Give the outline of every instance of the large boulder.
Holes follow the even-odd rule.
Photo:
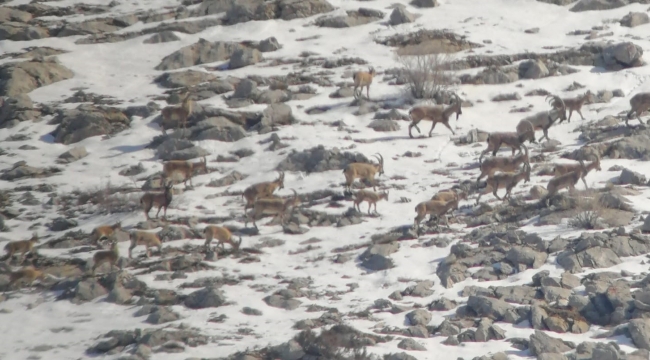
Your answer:
[[[40,111],[35,109],[31,100],[27,94],[20,94],[15,96],[6,98],[0,105],[0,128],[8,127],[12,127],[23,121],[29,121],[36,120],[40,115]]]
[[[201,38],[197,43],[190,45],[184,47],[163,58],[161,62],[154,68],[157,70],[172,70],[202,64],[228,60],[236,51],[244,47],[236,42],[225,42],[223,41],[211,42]]]
[[[74,77],[74,74],[71,70],[62,65],[53,57],[43,60],[34,60],[22,62],[13,62],[0,65],[0,95],[7,96],[16,96],[24,93],[28,93],[37,88]]]
[[[259,21],[275,19],[291,20],[293,19],[310,17],[319,14],[333,11],[334,7],[325,0],[278,0],[274,1],[254,0],[231,0],[231,6],[229,6],[224,17],[224,23],[230,25],[243,22],[254,21]],[[221,7],[221,9],[225,8],[226,6]]]
[[[129,127],[131,120],[119,109],[108,107],[83,104],[74,109],[70,110],[63,110],[59,112],[52,122],[60,124],[52,133],[55,142],[59,143],[68,144],[76,143],[89,137],[101,135],[112,135],[121,131]]]
[[[371,162],[362,154],[358,153],[342,152],[337,148],[329,149],[325,149],[323,144],[313,148],[304,150],[299,152],[294,150],[283,160],[277,165],[277,170],[282,171],[301,171],[309,173],[314,172],[320,172],[332,170],[343,170],[349,164],[355,162]]]

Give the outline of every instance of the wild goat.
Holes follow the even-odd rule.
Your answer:
[[[581,111],[582,106],[588,101],[591,103],[595,102],[595,97],[589,89],[587,92],[582,95],[576,97],[570,98],[566,98],[562,99],[569,113],[567,121],[570,123],[570,119],[573,111],[576,111],[581,117],[584,121],[584,117]],[[559,120],[558,124],[563,122],[563,120]]]
[[[169,179],[171,180],[172,176],[177,173],[181,174],[183,177],[183,183],[186,187],[186,183],[189,179],[191,187],[193,187],[192,179],[194,172],[199,171],[203,173],[207,173],[207,162],[206,157],[203,157],[201,161],[197,162],[192,162],[180,160],[175,160],[167,161],[163,166],[163,178]]]
[[[546,99],[552,98],[549,102],[553,107],[551,110],[536,113],[521,120],[517,126],[517,133],[522,134],[532,131],[533,133],[537,130],[543,130],[543,136],[538,140],[540,141],[544,138],[550,140],[548,136],[548,130],[559,118],[561,121],[566,119],[566,106],[561,98],[556,95],[549,95]]]
[[[529,182],[530,180],[530,173],[531,169],[530,164],[526,162],[523,169],[517,173],[511,172],[503,172],[487,178],[487,186],[480,192],[475,204],[478,204],[481,196],[490,192],[491,191],[496,198],[500,200],[505,200],[511,196],[511,191],[520,181]],[[502,199],[497,195],[497,191],[502,188],[506,188],[506,193]]]
[[[351,163],[347,165],[343,171],[346,179],[345,185],[347,190],[351,191],[351,186],[355,179],[364,179],[372,184],[373,190],[377,191],[376,190],[375,174],[381,175],[384,174],[384,161],[382,155],[378,153],[374,155],[377,156],[378,154],[378,164],[364,163]]]
[[[413,138],[411,130],[414,126],[420,135],[422,133],[417,125],[420,121],[425,120],[432,121],[432,126],[429,133],[430,138],[437,123],[441,123],[444,125],[455,135],[454,130],[450,127],[449,122],[450,116],[456,112],[456,121],[462,113],[461,105],[461,101],[456,93],[452,93],[454,97],[453,103],[446,107],[439,105],[434,106],[422,105],[413,107],[409,112],[409,116],[412,122],[409,125],[409,136]]]
[[[583,160],[579,159],[580,165],[578,169],[559,176],[552,178],[549,182],[546,187],[548,192],[546,196],[545,203],[548,207],[550,202],[551,197],[558,193],[561,190],[567,188],[571,191],[574,190],[577,183],[583,176],[586,170]]]
[[[531,143],[535,143],[534,134],[534,130],[521,133],[513,132],[494,132],[489,134],[487,140],[488,147],[482,152],[479,158],[479,162],[481,162],[484,155],[492,150],[492,156],[496,156],[496,154],[502,145],[505,145],[511,148],[513,157],[517,149],[521,154],[521,147],[527,139]]]
[[[164,208],[164,213],[163,217],[167,218],[166,217],[166,211],[168,207],[173,199],[173,188],[172,190],[173,184],[170,180],[168,183],[164,185],[164,191],[161,193],[152,193],[148,192],[143,195],[140,199],[140,203],[146,216],[147,220],[150,220],[149,213],[153,206],[157,206],[158,210],[156,214],[157,219],[161,208]]]
[[[221,246],[225,251],[225,243],[229,244],[235,249],[239,249],[242,242],[241,235],[239,238],[239,243],[235,242],[232,238],[232,234],[228,228],[219,226],[209,225],[204,228],[203,233],[205,237],[205,241],[204,246],[209,249],[210,242],[215,238],[218,242],[217,247]]]
[[[477,180],[477,184],[485,175],[489,178],[493,176],[496,171],[507,172],[514,172],[519,168],[521,164],[529,163],[529,155],[527,147],[525,145],[521,144],[525,151],[522,155],[521,153],[514,157],[491,157],[480,163],[480,168],[481,172]]]
[[[463,191],[443,190],[435,194],[431,199],[431,200],[447,202],[447,201],[456,200],[456,205],[453,210],[458,210],[459,201],[467,198],[467,194]],[[452,210],[451,217],[456,218]]]
[[[242,198],[246,200],[244,211],[253,206],[256,199],[261,198],[267,197],[273,194],[276,189],[284,189],[284,179],[285,177],[284,172],[279,172],[279,176],[276,180],[272,181],[262,182],[252,185],[245,189],[242,194]]]
[[[180,106],[168,106],[162,109],[162,116],[161,127],[164,135],[166,131],[168,125],[172,122],[174,118],[178,119],[178,127],[182,127],[185,128],[187,121],[193,110],[193,103],[190,97],[191,93],[187,89],[185,93],[181,98],[181,102]]]
[[[90,239],[92,244],[97,246],[99,245],[99,241],[108,239],[112,239],[114,235],[116,230],[121,229],[121,222],[118,222],[112,225],[103,225],[95,227],[91,233]]]
[[[580,164],[556,164],[553,170],[555,177],[556,177],[581,169],[582,165]],[[600,162],[600,157],[596,155],[596,159],[584,167],[584,171],[581,174],[581,178],[586,188],[588,189],[588,186],[586,182],[585,177],[589,172],[595,169],[597,171],[601,171]]]
[[[430,219],[434,216],[436,216],[439,222],[440,217],[444,217],[446,226],[449,227],[448,220],[445,215],[449,211],[454,209],[458,207],[458,199],[453,199],[448,201],[436,200],[431,200],[422,202],[416,205],[415,210],[417,214],[414,220],[414,227],[419,230],[419,224],[426,216],[428,214],[430,215]]]
[[[360,203],[364,202],[364,201],[368,203],[368,214],[371,215],[371,208],[373,204],[376,212],[377,212],[377,202],[383,199],[388,200],[389,193],[388,191],[377,193],[367,190],[359,190],[354,194],[355,198],[354,203],[355,208],[361,213],[360,207]]]
[[[146,257],[148,258],[151,256],[150,247],[157,247],[160,255],[162,248],[162,242],[157,234],[151,232],[141,231],[131,231],[130,234],[130,246],[128,251],[129,253],[129,258],[132,258],[132,251],[136,246],[140,245],[144,245],[146,249]]]
[[[650,109],[650,92],[643,93],[638,93],[632,97],[629,101],[631,109],[627,114],[625,121],[625,125],[629,127],[628,121],[632,118],[632,114],[635,114],[640,123],[643,124],[643,123],[640,117],[642,113]]]
[[[33,283],[34,280],[39,279],[43,279],[47,276],[52,276],[41,271],[36,269],[32,266],[27,266],[12,272],[9,274],[10,281],[7,288],[13,288],[14,284],[21,280],[25,280],[29,284]]]
[[[96,252],[93,256],[93,261],[92,274],[95,275],[95,272],[98,267],[105,263],[109,263],[112,272],[113,266],[117,266],[117,260],[119,259],[119,255],[118,242],[114,240],[111,242],[111,246],[110,250],[101,250]],[[118,268],[122,268],[118,266]]]
[[[295,190],[292,189],[294,196],[288,199],[277,199],[265,198],[257,199],[254,204],[253,209],[246,218],[245,223],[246,227],[250,219],[252,219],[253,224],[257,230],[256,220],[265,215],[274,215],[275,217],[279,216],[283,224],[284,223],[284,219],[289,208],[297,205],[300,201]]]
[[[374,67],[369,67],[368,72],[360,71],[353,74],[354,86],[354,97],[357,98],[361,96],[363,88],[366,87],[367,91],[367,97],[369,100],[369,88],[372,83],[374,75],[376,74]],[[357,93],[357,88],[359,90]]]
[[[39,237],[35,232],[29,240],[23,240],[13,241],[6,244],[4,248],[6,252],[6,257],[2,260],[11,260],[15,253],[20,253],[23,261],[25,260],[25,254],[29,252],[31,253],[33,249],[35,244],[39,242]]]

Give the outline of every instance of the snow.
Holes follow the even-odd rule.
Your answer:
[[[283,343],[298,332],[291,327],[298,320],[319,317],[319,313],[305,312],[306,304],[336,307],[342,314],[363,310],[374,302],[419,280],[433,279],[435,294],[426,298],[407,298],[401,303],[425,305],[440,297],[464,301],[459,293],[467,285],[489,286],[526,284],[537,271],[549,270],[554,277],[562,272],[551,257],[542,268],[523,272],[504,280],[487,283],[469,279],[445,290],[435,275],[436,266],[449,252],[451,245],[443,248],[418,246],[430,237],[401,242],[399,252],[392,255],[396,268],[371,274],[353,261],[334,265],[332,248],[368,242],[371,235],[413,222],[414,205],[458,180],[477,177],[477,169],[461,170],[475,163],[483,146],[454,146],[449,130],[437,125],[432,138],[408,138],[406,122],[400,122],[401,130],[386,134],[367,128],[372,115],[355,116],[349,99],[332,99],[327,96],[335,89],[318,87],[318,95],[310,99],[288,102],[299,120],[314,123],[281,127],[277,134],[298,151],[322,144],[368,155],[381,151],[386,163],[385,185],[403,188],[390,190],[391,201],[378,203],[379,217],[365,217],[362,224],[345,227],[317,227],[302,235],[284,235],[279,226],[266,226],[267,219],[259,220],[260,236],[244,237],[244,246],[251,246],[264,236],[286,240],[285,245],[262,249],[261,262],[243,264],[232,258],[219,259],[214,270],[189,273],[187,279],[154,282],[155,273],[139,276],[149,287],[175,289],[181,284],[201,277],[251,275],[254,279],[223,288],[231,305],[193,311],[181,305],[171,307],[183,317],[179,322],[198,327],[205,334],[221,339],[180,353],[156,353],[154,358],[159,360],[226,356],[237,351]],[[630,39],[648,50],[647,25],[628,29],[610,21],[633,11],[645,11],[647,5],[634,4],[608,11],[569,12],[567,8],[530,0],[442,0],[438,8],[408,10],[422,15],[413,23],[391,27],[380,21],[349,29],[332,29],[310,26],[314,18],[285,21],[255,21],[228,26],[212,27],[193,35],[177,33],[181,41],[157,44],[141,44],[151,34],[116,43],[74,45],[79,36],[26,41],[0,41],[0,51],[9,53],[33,46],[48,46],[69,51],[56,57],[75,74],[74,78],[36,89],[28,95],[37,103],[60,101],[79,89],[124,100],[124,106],[145,104],[164,91],[152,81],[163,72],[152,69],[167,55],[202,38],[211,41],[261,40],[273,35],[284,48],[264,55],[269,59],[295,57],[308,50],[321,56],[362,57],[380,72],[398,66],[392,49],[374,42],[374,38],[426,29],[448,29],[478,44],[490,39],[493,43],[473,50],[473,54],[510,54],[528,52],[552,52],[546,46],[577,47],[584,43],[583,36],[567,36],[568,32],[606,23],[614,35],[606,38],[622,42]],[[25,359],[34,353],[34,346],[49,346],[46,358],[76,359],[103,334],[111,330],[166,327],[144,324],[144,317],[132,317],[137,307],[106,303],[103,298],[79,305],[54,300],[54,294],[34,294],[24,290],[0,304],[0,338],[0,359]],[[142,162],[150,175],[162,167],[153,150],[143,148],[160,131],[151,118],[133,120],[131,128],[108,140],[92,137],[70,146],[53,143],[49,133],[56,127],[45,122],[23,123],[13,129],[0,129],[0,139],[21,133],[31,134],[34,140],[3,142],[2,148],[17,156],[0,156],[0,167],[6,168],[23,159],[31,166],[52,166],[59,154],[74,146],[86,146],[88,157],[65,166],[65,172],[46,178],[0,183],[2,189],[45,182],[55,185],[59,194],[114,185],[133,186],[132,180],[117,174],[124,167]],[[583,107],[584,123],[576,113],[571,122],[553,126],[548,133],[569,152],[581,146],[575,127],[629,110],[629,98],[637,92],[650,91],[649,66],[607,73],[573,65],[580,73],[501,85],[460,85],[457,89],[462,98],[471,100],[475,106],[464,109],[461,118],[450,123],[459,136],[474,128],[489,131],[511,131],[527,113],[509,113],[510,108],[534,105],[534,112],[546,109],[543,97],[523,97],[522,101],[494,103],[489,100],[497,94],[516,92],[522,94],[540,87],[560,96],[575,96],[584,89],[568,93],[562,91],[575,80],[593,91],[621,89],[626,97]],[[224,191],[239,191],[254,183],[275,178],[274,169],[288,151],[268,152],[257,142],[270,136],[252,134],[234,144],[209,140],[194,142],[210,152],[209,166],[218,166],[219,172],[194,177],[195,189],[179,195],[168,212],[169,217],[242,214],[242,201],[227,197],[205,198]],[[449,346],[442,345],[443,336],[416,340],[429,350],[412,354],[419,359],[468,358],[506,350],[511,359],[532,358],[526,351],[517,351],[505,340]],[[283,287],[277,278],[311,277],[316,292],[339,291],[341,300],[299,298],[304,304],[293,312],[267,306],[261,298]],[[343,175],[340,170],[310,174],[286,173],[284,195],[327,189],[342,190]],[[602,159],[602,172],[591,172],[586,179],[591,187],[602,187],[619,173],[607,170],[616,164],[644,173],[650,169],[646,161]],[[145,219],[142,212],[124,214],[82,216],[78,229],[90,232],[95,226],[120,221],[126,229]],[[113,10],[122,14],[179,6],[177,0],[123,2]],[[536,227],[534,219],[521,226],[523,230],[535,232],[549,241],[557,236],[574,237],[581,233],[565,225]],[[288,74],[293,66],[265,67],[259,65],[215,74],[222,76],[273,75]],[[366,6],[390,13],[394,0],[356,1],[330,0],[339,12]],[[12,228],[0,240],[28,239],[33,222],[21,217],[5,222]],[[384,83],[379,74],[370,91],[373,99],[401,98],[404,89]],[[212,188],[204,185],[236,169],[249,177],[228,187]],[[627,258],[620,266],[583,272],[626,270],[636,274],[648,270],[641,257]],[[213,163],[216,156],[245,148],[255,150],[255,154],[236,163]],[[528,326],[498,323],[510,337],[527,337],[534,331]],[[387,326],[405,326],[403,314],[381,313],[374,315]],[[562,339],[573,341],[611,341],[588,339],[602,330],[594,325],[587,334],[561,334]],[[319,249],[295,255],[288,254],[304,246],[299,243],[314,237],[322,240]],[[549,177],[532,176],[531,182],[517,186],[514,195],[527,193],[532,185],[545,185]],[[650,211],[646,192],[629,198],[638,212]],[[401,351],[394,341],[373,346],[370,350],[378,354]],[[377,323],[344,317],[349,325],[369,332]],[[316,105],[335,105],[330,112],[308,116],[303,110]],[[342,81],[361,66],[332,69]],[[339,132],[328,124],[341,120],[358,133]],[[205,106],[226,107],[221,96],[200,101]],[[43,224],[58,216],[50,206],[37,221]],[[262,310],[263,316],[246,316],[239,311],[246,306]],[[167,241],[164,246],[181,247],[184,243],[202,244],[202,240]],[[206,322],[212,314],[228,314],[225,323]],[[626,338],[615,338],[625,352],[635,350]],[[449,312],[433,312],[432,324],[439,324]],[[62,250],[40,249],[44,255],[69,256]],[[159,25],[137,23],[121,33]],[[52,6],[71,6],[74,0],[43,3]],[[237,335],[238,328],[252,328],[254,335]],[[451,169],[451,179],[434,173],[440,169]],[[406,151],[423,153],[419,158],[401,157]],[[25,152],[17,149],[27,143],[39,149]],[[33,193],[43,204],[49,200],[44,194]],[[60,235],[39,229],[44,238]],[[539,27],[537,34],[526,34],[524,29]],[[128,243],[120,243],[121,254],[127,254]],[[360,287],[348,293],[348,284],[353,283]],[[460,204],[474,206],[475,197]],[[496,204],[491,194],[481,199]],[[397,202],[402,196],[411,199],[410,203]],[[5,5],[12,6],[27,2],[16,0]],[[89,259],[90,252],[73,255]],[[121,353],[102,357],[116,360]],[[99,6],[105,1],[85,1]],[[81,21],[86,17],[76,16],[70,21]],[[295,40],[320,35],[314,40]],[[637,218],[627,230],[639,225]],[[204,64],[189,69],[204,70]],[[453,56],[470,55],[467,50]],[[312,262],[321,254],[326,259]],[[397,174],[406,179],[391,180]],[[539,147],[528,147],[535,154]],[[420,129],[429,132],[426,123]]]

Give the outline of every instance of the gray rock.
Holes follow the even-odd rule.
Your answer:
[[[16,96],[24,93],[28,93],[37,88],[55,83],[64,80],[70,79],[74,76],[73,72],[59,63],[55,57],[51,57],[43,60],[35,60],[19,62],[6,63],[0,66],[0,76],[3,80],[0,84],[0,95],[7,96]]]
[[[431,321],[432,317],[432,316],[427,310],[423,309],[417,309],[410,312],[406,315],[406,317],[412,326],[422,325],[426,326]]]
[[[166,88],[193,87],[202,83],[216,80],[218,78],[214,75],[206,72],[194,70],[182,71],[168,72],[161,75],[154,79],[154,82]]]
[[[522,264],[535,269],[541,267],[546,261],[548,254],[544,252],[540,252],[536,251],[528,247],[516,246],[507,251],[506,258],[514,264]]]
[[[291,340],[287,342],[273,347],[272,346],[273,353],[277,353],[279,358],[285,360],[298,360],[303,358],[306,354],[301,345],[295,340]]]
[[[226,142],[234,142],[246,137],[246,132],[242,126],[233,123],[224,117],[213,117],[202,121],[192,128],[192,134],[191,139],[195,141],[208,140],[216,140]]]
[[[86,148],[82,146],[78,146],[71,149],[65,152],[58,157],[60,163],[70,163],[81,159],[87,156],[88,154]]]
[[[116,285],[109,293],[105,301],[118,304],[128,304],[132,298],[132,294],[126,289],[120,285]]]
[[[426,351],[427,349],[422,345],[413,339],[411,338],[405,338],[398,343],[397,347],[401,349],[412,351]]]
[[[395,26],[402,24],[409,23],[415,21],[416,17],[415,15],[410,13],[402,6],[396,6],[393,10],[390,16],[389,23],[390,25]]]
[[[514,93],[509,93],[501,94],[497,95],[490,100],[494,102],[511,101],[517,101],[522,99],[521,95],[516,92],[512,92]]]
[[[156,325],[171,322],[176,321],[180,319],[180,315],[173,311],[169,307],[161,306],[156,306],[146,319],[145,322],[147,323]]]
[[[282,90],[263,90],[256,99],[256,103],[261,104],[272,104],[285,102],[290,100],[291,98],[290,94],[286,91]]]
[[[635,12],[631,12],[622,18],[620,22],[621,26],[630,27],[634,27],[646,24],[650,22],[650,18],[647,13]]]
[[[297,122],[293,115],[292,108],[288,105],[280,103],[275,103],[267,106],[262,114],[262,118],[258,126],[260,129],[264,127],[272,127],[282,125],[289,125]]]
[[[156,152],[158,157],[162,160],[168,161],[169,160],[188,160],[210,155],[208,151],[198,146],[194,145],[191,141],[182,139],[175,139],[169,138],[157,147]]]
[[[289,310],[293,310],[299,307],[302,303],[301,301],[293,298],[291,298],[277,294],[275,294],[266,297],[263,299],[268,306]]]
[[[430,8],[439,6],[439,4],[437,0],[412,0],[410,4],[416,7],[423,8]]]
[[[519,76],[523,79],[538,79],[546,77],[549,75],[549,71],[544,62],[540,60],[529,60],[522,62],[519,66]]]
[[[107,294],[107,290],[99,284],[98,280],[93,278],[89,278],[78,283],[75,288],[73,302],[77,303],[90,301],[96,298]]]
[[[560,354],[572,350],[572,347],[561,339],[551,337],[544,332],[536,329],[534,334],[530,335],[529,348],[532,355],[537,355],[547,353],[558,353]]]
[[[163,58],[160,64],[155,67],[156,70],[166,71],[202,64],[228,60],[236,51],[243,48],[239,43],[233,42],[210,42],[201,38],[197,43],[184,47],[169,55]]]
[[[629,322],[629,332],[633,342],[635,346],[641,349],[650,350],[650,319],[634,319]]]
[[[181,39],[172,31],[163,31],[153,35],[147,39],[144,40],[143,43],[148,44],[154,44],[170,42],[174,41],[178,41]]]
[[[628,0],[579,0],[569,11],[576,12],[597,10],[608,10],[613,9],[627,5],[629,3]]]
[[[269,38],[262,40],[259,44],[257,48],[260,52],[271,52],[276,51],[282,48],[283,47],[279,43],[275,37],[269,37]]]
[[[313,148],[298,152],[294,150],[283,160],[277,165],[277,170],[284,171],[301,171],[309,173],[333,170],[343,170],[349,164],[355,162],[370,162],[365,156],[359,153],[341,152],[338,148],[326,149],[322,144]],[[275,105],[284,105],[282,104],[272,104]]]
[[[642,56],[644,51],[641,47],[630,42],[626,42],[624,43],[614,44],[603,47],[601,55],[602,59],[596,62],[595,66],[602,66],[609,70],[619,70],[625,68],[639,66],[643,64]]]
[[[374,120],[367,126],[375,131],[380,132],[387,132],[396,131],[400,130],[400,125],[396,121],[390,120]]]
[[[619,184],[623,185],[628,184],[639,185],[643,185],[647,184],[647,180],[644,175],[634,171],[627,169],[623,169],[619,177]]]
[[[235,88],[235,93],[231,96],[234,98],[241,98],[254,99],[259,95],[259,91],[257,89],[257,84],[253,81],[249,79],[244,79],[239,82]]]
[[[52,134],[56,143],[72,144],[93,136],[112,135],[117,133],[129,127],[131,120],[121,111],[115,108],[106,107],[83,104],[74,109],[60,111],[53,121],[59,124]]]
[[[230,57],[229,64],[229,69],[238,69],[246,66],[253,65],[259,62],[263,61],[263,56],[261,52],[257,49],[245,48],[241,48],[234,51]]]
[[[205,288],[193,292],[188,295],[184,302],[185,306],[192,309],[199,309],[211,307],[218,307],[224,305],[226,302],[225,296],[222,290],[210,287]]]
[[[497,321],[503,320],[506,316],[507,312],[514,310],[514,307],[502,300],[480,296],[470,296],[466,305],[480,317],[487,317]]]
[[[51,231],[63,231],[68,230],[77,226],[78,226],[78,222],[75,220],[62,217],[58,217],[53,220],[52,221],[48,226]]]
[[[0,105],[0,127],[12,127],[23,121],[33,121],[39,118],[40,114],[39,110],[35,109],[30,97],[26,94],[19,94],[12,97],[6,97]]]

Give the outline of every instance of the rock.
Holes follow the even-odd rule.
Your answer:
[[[396,121],[390,120],[374,120],[367,126],[375,131],[380,132],[385,132],[396,131],[400,130],[400,126]]]
[[[269,306],[283,309],[288,310],[293,310],[299,307],[302,303],[301,301],[296,299],[284,296],[278,294],[274,294],[266,297],[263,299]]]
[[[406,338],[402,340],[397,344],[398,348],[411,351],[426,351],[427,349],[422,345],[413,339],[411,338]]]
[[[191,141],[187,140],[175,139],[169,138],[157,147],[156,151],[158,158],[165,161],[172,160],[188,160],[202,157],[210,155],[208,151],[198,146],[195,146]]]
[[[629,332],[633,342],[635,346],[641,349],[650,350],[650,319],[634,319],[629,322]]]
[[[20,22],[11,22],[13,21],[4,22],[0,21],[0,39],[3,39],[15,41],[28,41],[46,38],[50,36],[49,29]]]
[[[65,80],[70,79],[74,76],[73,72],[59,63],[54,56],[43,60],[32,60],[21,62],[10,62],[0,65],[0,79],[4,79],[0,83],[0,95],[7,96],[16,96],[24,93],[28,93],[37,88]]]
[[[226,42],[218,41],[213,43],[201,38],[197,43],[184,47],[169,55],[163,58],[161,62],[154,69],[163,71],[172,70],[202,64],[228,60],[236,51],[242,49],[241,44],[234,42]]]
[[[246,137],[246,132],[243,127],[233,123],[224,117],[213,117],[202,121],[197,124],[190,129],[192,132],[191,139],[195,141],[208,140],[216,140],[226,142],[234,142]]]
[[[361,8],[357,11],[347,11],[347,16],[322,16],[315,20],[316,25],[320,27],[339,28],[343,28],[359,26],[380,20],[384,17],[384,14],[380,11],[372,9]]]
[[[573,349],[565,342],[563,340],[551,337],[544,332],[539,330],[535,330],[534,334],[530,335],[529,348],[531,355],[537,355],[547,353],[555,353],[560,354]]]
[[[414,0],[409,3],[413,6],[421,8],[430,8],[439,6],[439,4],[437,0]]]
[[[208,184],[205,186],[212,187],[218,187],[231,185],[245,178],[246,176],[236,171],[232,171],[231,173],[219,179],[213,180]]]
[[[156,325],[170,322],[175,321],[180,319],[180,315],[171,310],[169,307],[161,306],[156,306],[153,312],[151,312],[145,321],[147,323]]]
[[[541,267],[545,263],[548,256],[546,252],[538,252],[528,247],[516,246],[507,251],[506,258],[514,264],[522,264],[535,269]]]
[[[223,305],[226,303],[225,296],[222,290],[210,287],[205,288],[193,292],[188,295],[184,302],[185,306],[192,309],[201,309],[211,307],[218,307]]]
[[[93,278],[89,278],[78,283],[75,288],[73,302],[77,303],[90,301],[96,298],[107,294],[107,290],[99,284],[98,280]]]
[[[528,60],[519,64],[519,77],[523,79],[538,79],[546,77],[549,75],[549,71],[544,62],[540,60]]]
[[[622,18],[620,22],[621,26],[630,27],[634,27],[646,24],[650,22],[650,18],[647,13],[635,12],[631,12]]]
[[[432,317],[432,316],[427,310],[421,309],[417,309],[410,312],[406,315],[406,317],[411,325],[413,326],[422,325],[426,326],[431,321]]]
[[[579,0],[569,11],[576,12],[588,11],[597,10],[608,10],[620,7],[628,4],[628,0]]]
[[[322,144],[313,148],[298,152],[294,150],[283,160],[277,165],[277,170],[282,171],[301,171],[309,173],[316,172],[320,172],[332,170],[343,170],[349,164],[355,162],[370,162],[365,156],[359,153],[341,152],[338,148],[326,149]]]
[[[416,17],[415,15],[410,13],[402,6],[396,6],[393,10],[390,16],[389,23],[390,25],[395,26],[402,24],[409,23],[415,21]]]
[[[55,142],[59,143],[68,144],[76,143],[89,137],[103,135],[113,135],[129,127],[131,120],[122,112],[118,109],[108,107],[83,104],[72,110],[61,110],[52,121],[59,124],[52,133]]]
[[[263,90],[256,99],[256,103],[261,104],[269,104],[280,103],[285,102],[291,99],[291,95],[287,92],[283,90]]]
[[[253,65],[264,60],[261,52],[257,49],[245,48],[241,48],[234,51],[231,56],[229,62],[229,69],[238,69],[246,66]]]
[[[630,42],[608,45],[602,48],[601,57],[596,61],[594,65],[603,67],[608,70],[618,70],[631,67],[639,66],[643,64],[642,55],[643,55],[643,51],[641,47]]]
[[[639,185],[647,185],[647,180],[645,176],[637,172],[635,172],[626,168],[627,169],[623,169],[619,177],[619,184],[622,185],[628,184]]]
[[[21,22],[25,23],[30,21],[34,17],[28,12],[13,8],[7,7],[0,7],[0,23],[9,22]]]
[[[181,39],[172,31],[163,31],[153,35],[147,39],[144,40],[143,43],[148,44],[154,44],[170,42],[174,41],[178,41]]]
[[[205,82],[213,81],[218,78],[214,75],[203,71],[191,70],[187,70],[185,71],[178,71],[165,73],[155,78],[154,82],[166,88],[192,87]]]
[[[86,148],[82,146],[78,146],[80,147],[75,147],[65,152],[58,157],[60,163],[70,163],[76,161],[85,157],[88,155]]]
[[[272,127],[280,125],[289,125],[297,122],[293,115],[292,108],[288,105],[280,103],[275,103],[267,106],[262,114],[262,118],[258,126],[259,131],[260,130],[265,127]]]
[[[119,304],[125,304],[129,303],[132,298],[132,294],[126,289],[123,286],[119,285],[118,286],[114,286],[107,296],[106,301],[109,302]]]
[[[269,37],[269,38],[262,40],[257,47],[257,49],[261,52],[271,52],[276,51],[282,48],[283,47],[279,43],[275,37]]]
[[[520,100],[522,99],[519,93],[515,92],[512,93],[500,94],[492,98],[491,101],[495,102],[510,101],[515,101]]]
[[[41,168],[29,166],[23,161],[14,164],[13,168],[5,170],[0,176],[0,180],[13,181],[18,179],[29,178],[40,178],[49,176],[53,174],[60,173],[62,170],[55,167],[47,168]]]
[[[77,226],[78,226],[78,222],[72,219],[70,219],[62,217],[58,217],[53,220],[48,226],[51,231],[63,231],[68,230]]]
[[[477,316],[482,317],[487,317],[495,321],[499,321],[504,319],[509,311],[514,311],[514,307],[502,300],[480,296],[475,296],[473,295],[468,298],[467,306],[476,313]]]
[[[14,96],[5,98],[3,102],[0,105],[0,127],[12,127],[23,121],[33,121],[38,119],[41,114],[39,110],[35,109],[30,97],[26,94],[21,94]]]
[[[273,352],[277,354],[280,359],[287,360],[299,360],[303,358],[306,354],[301,345],[295,340],[291,340],[287,342],[277,346],[272,347]],[[242,360],[246,359],[244,357]]]
[[[533,200],[540,199],[544,197],[548,194],[548,191],[543,187],[539,185],[535,185],[530,188],[529,192],[530,194],[530,198]]]
[[[325,0],[278,0],[267,2],[260,0],[245,0],[233,2],[231,7],[227,10],[224,19],[224,23],[230,25],[243,22],[254,21],[259,21],[275,19],[291,20],[293,19],[310,17],[322,13],[333,11],[334,7]]]

